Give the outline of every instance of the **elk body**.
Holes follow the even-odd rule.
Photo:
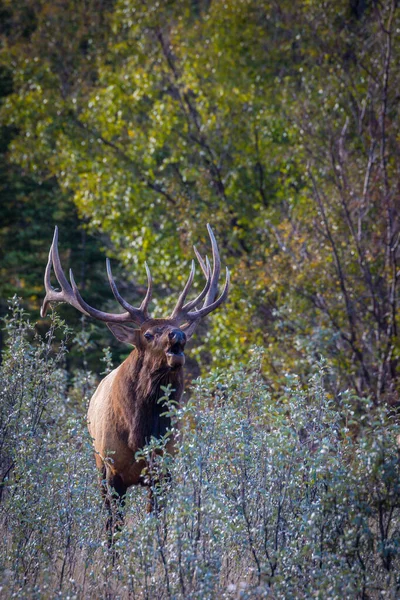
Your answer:
[[[144,463],[135,459],[135,454],[149,442],[152,436],[158,438],[166,433],[170,425],[168,418],[163,415],[165,408],[158,401],[164,394],[163,387],[169,385],[172,391],[170,398],[179,404],[184,389],[183,368],[185,361],[184,351],[186,342],[193,333],[200,320],[220,305],[227,298],[229,287],[229,272],[227,268],[224,289],[216,300],[220,268],[220,259],[216,241],[209,224],[208,229],[212,245],[213,261],[212,268],[207,258],[203,259],[194,247],[195,254],[206,279],[205,287],[195,299],[185,302],[195,274],[195,265],[193,260],[188,279],[170,317],[163,319],[150,318],[148,308],[152,293],[152,278],[146,263],[148,283],[147,292],[139,308],[135,308],[122,298],[113,279],[109,259],[106,260],[108,278],[113,294],[126,312],[119,314],[106,313],[91,307],[81,298],[71,270],[69,282],[61,266],[58,250],[58,231],[56,226],[45,274],[45,284],[46,294],[41,311],[41,317],[45,316],[50,302],[67,302],[84,314],[105,322],[117,339],[135,347],[125,361],[102,381],[90,401],[88,412],[88,428],[94,444],[96,464],[102,476],[103,491],[110,514],[108,526],[112,528],[112,505],[107,490],[112,487],[120,521],[125,493],[131,485],[146,485],[146,480],[143,476]],[[51,286],[50,277],[52,267],[62,291],[57,291]]]

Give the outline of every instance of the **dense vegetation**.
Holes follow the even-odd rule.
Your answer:
[[[165,456],[154,469],[168,468],[172,476],[168,483],[153,485],[160,510],[147,515],[144,490],[132,489],[129,494],[125,527],[116,541],[115,552],[106,548],[105,521],[82,404],[87,402],[94,382],[88,374],[76,375],[70,386],[63,366],[64,344],[54,353],[52,335],[64,325],[56,318],[45,342],[38,338],[16,305],[7,323],[9,343],[1,372],[0,430],[2,486],[0,557],[3,598],[199,598],[308,598],[335,599],[398,598],[400,591],[400,464],[395,441],[400,429],[389,410],[359,399],[358,414],[354,411],[355,398],[344,394],[339,406],[329,400],[324,383],[331,374],[325,365],[312,364],[313,374],[307,386],[290,377],[280,405],[272,399],[260,371],[263,350],[254,348],[248,361],[235,371],[220,371],[197,381],[185,407],[165,406],[180,425],[175,459]],[[164,442],[155,439],[142,453],[148,456]]]
[[[162,0],[0,0],[0,316],[5,316],[0,389],[0,596],[24,598],[383,598],[400,597],[399,383],[399,241],[400,13],[397,0]],[[107,548],[102,508],[85,419],[86,404],[102,373],[129,352],[109,337],[108,331],[64,305],[46,320],[39,320],[43,273],[55,223],[60,227],[60,254],[66,271],[71,265],[85,299],[98,308],[117,311],[106,281],[104,255],[110,256],[121,291],[133,304],[142,296],[146,259],[155,279],[153,315],[167,315],[188,274],[193,244],[208,252],[206,222],[212,222],[223,260],[233,271],[229,302],[204,322],[190,350],[189,377],[208,371],[208,376],[195,380],[185,407],[167,406],[180,430],[176,457],[160,459],[173,478],[154,490],[163,510],[147,516],[143,490],[130,490],[126,523],[113,552]],[[23,305],[14,300],[9,314],[6,300],[17,293]]]

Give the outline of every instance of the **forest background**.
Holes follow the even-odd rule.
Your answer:
[[[41,2],[1,2],[1,149],[2,153],[1,312],[6,313],[6,299],[17,292],[36,320],[43,292],[42,275],[54,225],[58,223],[64,267],[73,266],[83,294],[93,305],[111,308],[103,261],[104,252],[118,261],[125,296],[138,299],[144,283],[144,260],[148,261],[158,286],[153,313],[162,316],[185,280],[193,244],[206,245],[206,222],[211,221],[233,281],[229,304],[206,325],[192,353],[201,364],[231,365],[245,356],[254,343],[267,349],[264,370],[272,390],[279,393],[285,373],[309,374],[309,356],[326,356],[334,373],[332,393],[349,388],[380,401],[398,402],[398,328],[399,78],[399,14],[396,2],[342,0],[333,2],[205,1],[140,2],[129,1]],[[110,342],[104,327],[87,322],[84,327],[92,331],[91,365],[94,369],[101,348]],[[70,323],[79,321],[73,310],[64,309]]]

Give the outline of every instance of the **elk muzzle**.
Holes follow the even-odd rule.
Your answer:
[[[184,349],[186,342],[186,336],[184,332],[179,329],[175,329],[168,333],[169,345],[166,353],[167,357],[168,365],[173,368],[177,368],[184,365],[185,361]]]

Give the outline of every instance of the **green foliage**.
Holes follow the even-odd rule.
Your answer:
[[[10,143],[17,133],[15,128],[3,125],[0,130],[0,154],[1,158],[0,177],[1,198],[0,203],[1,217],[0,235],[0,317],[7,313],[7,298],[17,295],[21,298],[23,305],[30,313],[32,318],[37,319],[40,305],[44,295],[43,275],[55,224],[62,230],[60,249],[64,264],[73,266],[81,286],[90,288],[88,296],[89,302],[98,303],[106,302],[108,290],[105,285],[104,255],[99,248],[104,241],[87,233],[84,223],[79,220],[76,208],[69,194],[61,191],[55,178],[38,181],[19,166],[11,162],[8,153]],[[89,363],[93,368],[101,355],[101,348],[104,344],[104,328],[90,326],[93,345]],[[4,103],[6,98],[12,93],[12,78],[9,70],[0,67],[0,103]],[[85,325],[77,312],[63,306],[60,313],[67,318],[71,326],[80,327]],[[70,349],[69,366],[75,366],[82,363],[78,347]],[[46,321],[41,321],[40,328],[44,336],[50,324]]]
[[[332,3],[240,0],[149,2],[122,0],[111,3],[92,0],[84,4],[65,0],[52,5],[4,2],[10,22],[18,25],[4,34],[1,60],[12,71],[13,93],[7,95],[1,114],[16,133],[9,147],[11,159],[40,181],[53,176],[61,190],[71,193],[80,214],[92,229],[110,236],[115,254],[142,282],[144,260],[148,260],[159,286],[154,311],[160,316],[167,314],[169,299],[183,285],[191,243],[206,244],[206,221],[212,221],[227,264],[232,267],[234,283],[227,312],[220,311],[195,353],[204,361],[226,364],[226,352],[237,360],[256,342],[269,348],[264,370],[278,396],[288,371],[309,377],[309,353],[328,355],[338,375],[333,393],[349,388],[378,402],[398,403],[398,270],[399,74],[399,9],[395,0]]]
[[[215,372],[195,382],[188,403],[180,408],[164,399],[172,420],[177,452],[173,456],[156,454],[169,441],[153,439],[141,454],[151,459],[148,475],[152,479],[157,511],[147,515],[143,490],[133,488],[128,495],[125,526],[117,537],[114,550],[107,550],[105,522],[92,452],[83,414],[93,384],[86,379],[69,386],[63,366],[65,348],[63,344],[53,353],[51,342],[56,328],[66,328],[57,318],[46,341],[39,340],[15,304],[7,324],[9,345],[2,358],[0,431],[2,477],[0,563],[2,596],[24,598],[227,598],[335,598],[398,597],[400,590],[400,479],[397,440],[400,430],[390,410],[344,394],[339,406],[328,399],[324,381],[330,376],[326,364],[315,364],[310,382],[303,386],[297,378],[289,378],[280,403],[273,402],[261,373],[262,349],[254,348],[249,361],[230,372]]]

